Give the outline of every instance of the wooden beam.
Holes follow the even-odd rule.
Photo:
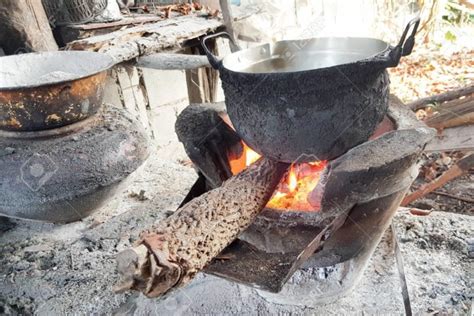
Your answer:
[[[155,23],[146,24],[125,29],[72,42],[67,45],[67,49],[78,50],[91,50],[106,53],[119,62],[130,60],[137,57],[165,51],[169,52],[181,50],[185,46],[187,42],[191,40],[215,31],[222,26],[222,23],[216,19],[191,15],[163,20]]]
[[[6,54],[12,54],[36,51],[49,51],[58,50],[58,47],[53,36],[49,21],[44,10],[41,0],[2,0],[0,7],[0,45],[4,50]]]

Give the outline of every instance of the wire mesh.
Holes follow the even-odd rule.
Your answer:
[[[89,22],[102,13],[107,8],[107,0],[42,0],[44,8],[51,23],[55,25],[80,24]]]

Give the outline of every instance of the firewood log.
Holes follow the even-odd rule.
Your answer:
[[[220,187],[210,191],[188,203],[171,216],[142,233],[141,238],[136,247],[124,251],[119,254],[117,259],[119,272],[123,275],[123,282],[115,290],[120,291],[130,289],[140,291],[149,297],[158,297],[186,284],[243,231],[251,224],[257,215],[264,207],[270,198],[281,178],[288,168],[287,164],[262,158],[237,175],[229,179]]]
[[[463,96],[468,96],[474,93],[474,84],[470,84],[470,85],[435,95],[424,98],[422,98],[410,103],[407,103],[407,106],[413,110],[416,111],[425,107],[433,103],[440,103],[448,101],[457,99]]]

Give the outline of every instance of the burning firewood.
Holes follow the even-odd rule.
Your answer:
[[[173,215],[142,233],[141,238],[136,247],[121,252],[117,258],[119,271],[123,276],[123,283],[117,287],[117,291],[122,291],[130,289],[140,291],[149,297],[157,297],[167,293],[171,290],[185,285],[243,231],[250,225],[258,214],[265,206],[288,167],[286,163],[281,163],[262,158],[242,172],[226,181],[223,185],[193,200],[180,209]]]

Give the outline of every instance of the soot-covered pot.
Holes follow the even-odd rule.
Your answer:
[[[2,175],[0,179],[0,215],[17,218],[56,222],[70,222],[86,217],[111,197],[121,182],[141,165],[148,157],[147,137],[140,123],[128,115],[125,111],[105,104],[98,113],[85,120],[59,128],[33,132],[0,131],[0,168]]]
[[[420,19],[415,19],[408,24],[397,46],[391,46],[383,41],[369,38],[316,38],[305,40],[290,40],[261,45],[233,53],[219,60],[207,49],[206,42],[209,38],[229,34],[219,33],[205,37],[202,43],[211,64],[214,68],[219,70],[225,95],[228,114],[237,132],[250,147],[266,157],[285,162],[324,160],[333,159],[344,153],[349,149],[368,140],[388,109],[389,81],[385,68],[397,66],[401,57],[410,54],[414,45],[414,38]],[[411,28],[411,34],[406,37]]]

